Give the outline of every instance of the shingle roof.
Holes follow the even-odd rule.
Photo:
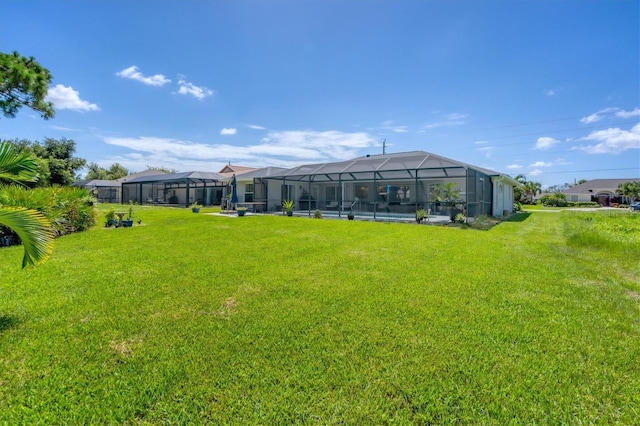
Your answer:
[[[152,169],[148,169],[141,172],[133,173],[131,174],[118,179],[115,181],[119,184],[121,183],[130,181],[137,178],[147,176],[166,175],[167,173],[163,171],[159,170]]]
[[[142,176],[123,182],[124,184],[153,182],[166,181],[176,181],[189,179],[194,180],[221,181],[226,180],[226,178],[218,173],[208,172],[201,172],[195,171],[193,172],[188,172],[169,174],[161,174],[146,176]]]
[[[568,195],[573,194],[590,194],[605,191],[614,192],[620,184],[632,181],[640,182],[640,178],[630,178],[626,179],[594,179],[581,184],[576,185],[566,190],[562,191],[563,193]]]
[[[257,168],[251,167],[228,164],[223,167],[218,173],[223,176],[230,177],[234,174],[238,175],[247,173],[253,171],[257,170]]]
[[[468,168],[477,170],[489,176],[498,176],[502,173],[461,162],[424,151],[412,151],[410,152],[362,156],[354,159],[339,162],[308,164],[286,170],[274,176],[283,177],[353,173],[368,172],[419,170],[467,169]]]
[[[119,181],[113,180],[101,180],[95,179],[86,182],[82,185],[88,188],[93,187],[119,187],[120,185]]]
[[[264,167],[266,168],[255,169],[255,170],[240,174],[236,174],[237,180],[247,180],[257,178],[265,178],[279,174],[288,169],[277,167]]]

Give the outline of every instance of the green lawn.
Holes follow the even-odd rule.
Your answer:
[[[57,239],[52,260],[37,268],[20,270],[21,247],[0,248],[0,424],[450,424],[638,424],[640,409],[640,214],[599,212],[524,213],[487,231],[451,227],[273,216],[219,217],[182,209],[138,207],[142,224],[126,229],[98,228]]]

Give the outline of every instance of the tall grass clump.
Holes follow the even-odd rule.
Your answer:
[[[589,247],[634,253],[640,253],[640,214],[627,211],[573,212],[567,211],[563,213],[564,231],[569,245],[584,247]]]
[[[55,235],[60,236],[89,229],[95,224],[97,215],[94,205],[95,201],[86,189],[73,187],[59,187],[37,188],[31,189],[16,185],[0,186],[0,205],[16,207],[22,207],[40,212],[50,221]]]

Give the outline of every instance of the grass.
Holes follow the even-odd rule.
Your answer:
[[[143,223],[127,229],[99,228],[57,239],[53,258],[39,268],[20,270],[21,247],[0,249],[0,423],[13,424],[187,424],[378,424],[507,423],[552,424],[566,423],[635,424],[640,416],[640,270],[637,239],[624,236],[638,229],[640,215],[565,212],[558,214],[528,213],[484,231],[460,228],[274,216],[218,217],[183,209],[139,207],[136,213]],[[598,234],[596,245],[587,234]]]

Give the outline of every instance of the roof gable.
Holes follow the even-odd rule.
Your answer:
[[[257,168],[249,167],[247,166],[233,165],[229,163],[222,168],[218,173],[224,176],[228,176],[229,177],[234,174],[238,175],[246,173],[257,170]]]

